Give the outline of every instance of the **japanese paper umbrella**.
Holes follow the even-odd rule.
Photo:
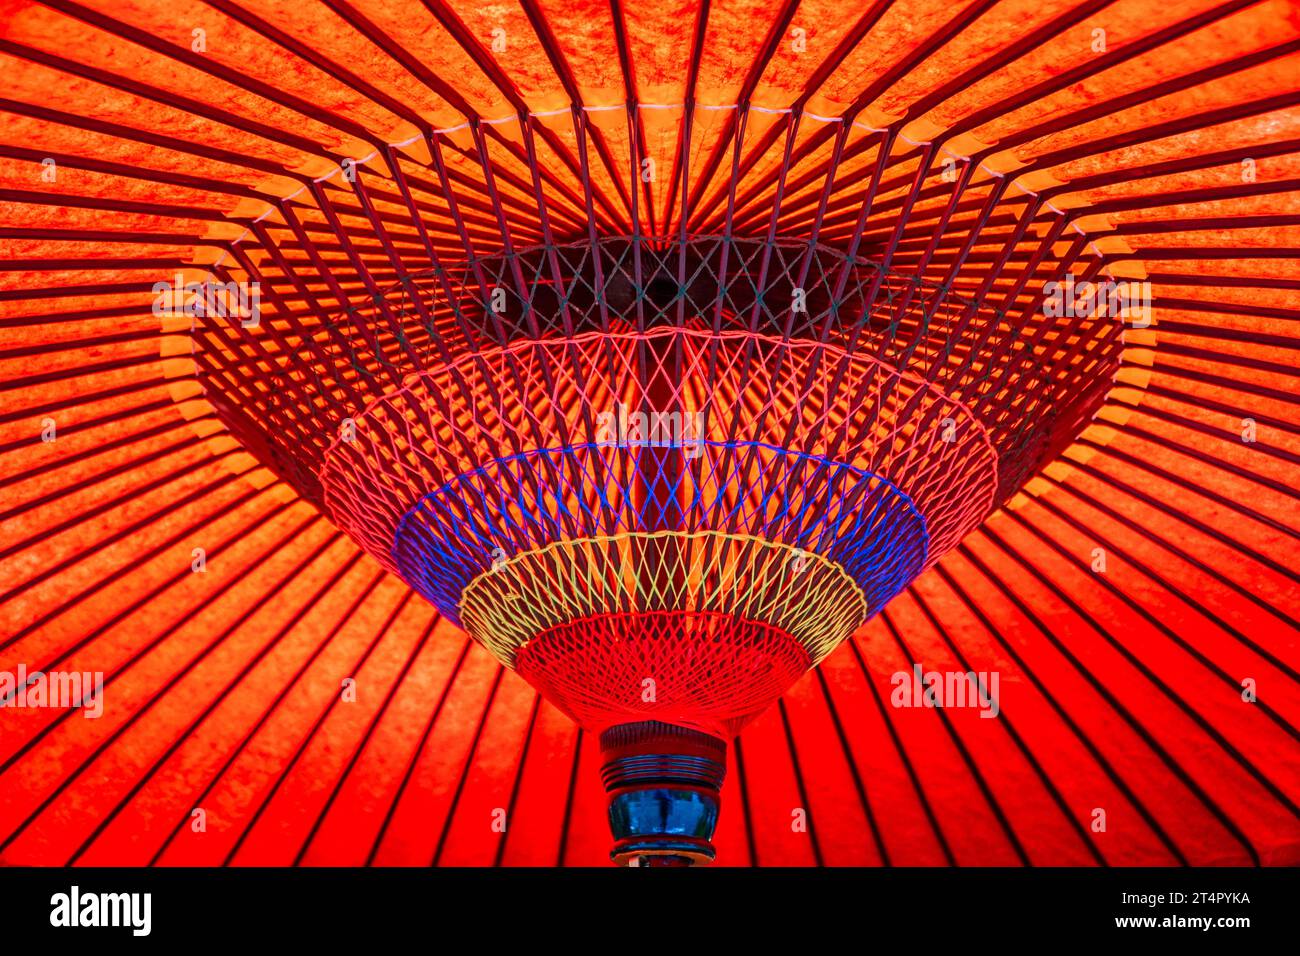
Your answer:
[[[0,3],[0,490],[0,861],[12,863],[623,864],[1195,864],[1300,862],[1300,545],[1300,375],[1300,16],[1289,2],[635,3],[146,2]]]

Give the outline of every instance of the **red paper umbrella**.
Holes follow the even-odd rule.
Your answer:
[[[56,864],[553,864],[602,860],[643,864],[1190,864],[1300,862],[1300,436],[1294,323],[1300,318],[1300,19],[1291,3],[1004,2],[610,4],[45,2],[0,3],[1,421],[0,862]]]

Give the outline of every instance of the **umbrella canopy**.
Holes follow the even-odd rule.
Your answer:
[[[1296,322],[1300,312],[1300,15],[1289,2],[905,2],[678,3],[136,2],[0,2],[0,674],[30,676],[0,711],[0,862],[27,864],[590,864],[608,854],[598,741],[498,662],[513,653],[502,627],[439,615],[454,560],[423,581],[395,554],[377,561],[356,544],[398,520],[383,509],[393,456],[366,439],[406,358],[560,339],[565,348],[530,359],[538,381],[574,360],[575,343],[618,327],[653,340],[647,312],[714,319],[690,332],[745,337],[726,396],[766,388],[762,421],[789,421],[798,406],[773,370],[802,368],[790,342],[854,351],[853,328],[888,328],[929,364],[904,394],[915,408],[935,381],[969,399],[949,415],[959,437],[962,409],[988,423],[997,470],[957,439],[925,509],[945,548],[897,575],[863,574],[871,618],[747,728],[727,756],[718,862],[740,864],[1203,864],[1300,862],[1300,441]],[[39,706],[37,673],[103,675],[96,705]],[[926,706],[927,675],[980,674],[980,706]],[[515,424],[551,400],[561,421],[594,387],[577,379],[500,418]],[[1098,313],[1098,288],[1133,293],[1122,315]],[[459,380],[431,378],[422,403],[452,402]],[[360,424],[360,442],[337,445],[341,417]],[[195,316],[187,289],[221,287]],[[806,311],[769,309],[805,289]],[[515,328],[493,323],[496,290]]]

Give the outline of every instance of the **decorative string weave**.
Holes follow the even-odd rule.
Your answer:
[[[681,459],[679,468],[664,468],[664,448],[588,446],[517,456],[463,477],[425,498],[403,518],[394,551],[398,572],[455,620],[459,620],[459,598],[471,578],[490,568],[495,574],[507,554],[530,553],[559,541],[627,533],[682,533],[697,529],[745,535],[829,558],[857,585],[872,608],[882,606],[917,573],[926,555],[926,526],[912,502],[886,481],[841,465],[772,448],[704,445],[697,459]],[[740,469],[744,458],[754,453],[754,471]],[[555,586],[568,587],[573,582],[561,579]]]
[[[734,736],[812,666],[807,653],[791,637],[771,625],[724,614],[689,611],[654,611],[641,613],[608,614],[573,621],[545,630],[517,651],[515,668],[551,701],[581,725],[597,731],[609,726],[652,720],[693,727],[726,739]]]
[[[996,504],[1012,494],[1033,470],[1087,421],[1108,388],[1122,346],[1117,318],[1081,312],[1064,320],[1044,317],[1039,308],[1044,283],[1062,279],[1074,265],[1055,253],[1056,230],[1034,227],[1006,246],[993,266],[972,268],[979,281],[939,280],[805,240],[701,235],[686,239],[612,236],[519,249],[508,254],[470,252],[467,258],[407,274],[401,282],[357,297],[344,311],[312,321],[288,315],[264,318],[275,334],[258,338],[221,320],[202,320],[195,327],[196,358],[209,373],[210,394],[232,429],[313,501],[322,499],[321,472],[345,422],[373,404],[390,401],[418,375],[433,374],[439,381],[422,397],[421,409],[404,408],[414,421],[451,422],[472,434],[501,399],[498,388],[527,395],[516,444],[543,448],[571,442],[543,439],[555,420],[568,414],[565,388],[576,388],[596,410],[605,408],[591,375],[617,381],[627,352],[594,357],[576,344],[603,335],[645,337],[665,328],[746,337],[732,353],[745,377],[774,359],[765,342],[821,351],[812,369],[830,360],[833,382],[841,364],[873,363],[905,380],[931,387],[983,427],[997,461]],[[553,391],[514,350],[544,340],[562,351]],[[641,349],[635,356],[633,375],[686,378],[674,366]],[[854,415],[869,416],[873,409],[836,385],[830,395]],[[710,364],[694,382],[698,393],[720,388]],[[781,387],[796,400],[806,386],[796,380]]]
[[[860,588],[839,565],[821,556],[757,538],[710,531],[687,534],[668,532],[623,534],[604,538],[565,540],[515,556],[479,575],[464,588],[459,615],[464,627],[508,665],[514,665],[515,651],[535,636],[558,625],[601,615],[665,611],[712,612],[770,624],[794,638],[814,664],[865,620],[869,605]]]
[[[862,474],[902,492],[927,526],[926,550],[916,573],[954,544],[992,508],[997,482],[996,455],[986,430],[967,410],[921,379],[830,346],[776,341],[743,333],[724,335],[662,327],[642,336],[592,334],[575,341],[528,343],[464,359],[455,367],[412,376],[405,387],[371,404],[329,451],[321,477],[326,506],[344,528],[409,581],[413,564],[400,565],[411,535],[427,538],[430,547],[478,551],[464,559],[479,570],[498,547],[509,553],[567,534],[585,536],[626,528],[716,528],[771,536],[775,530],[764,509],[789,510],[792,501],[833,496]],[[618,419],[639,414],[649,423],[666,415],[677,425],[670,435],[620,435]],[[446,419],[432,412],[433,398],[454,391],[458,380],[475,404]],[[861,487],[847,508],[868,502]],[[547,533],[518,529],[548,523]]]
[[[1086,419],[1104,392],[1118,352],[1118,327],[1106,319],[1046,320],[1024,294],[1032,272],[1068,269],[1079,244],[1057,255],[1053,227],[1014,232],[994,268],[973,284],[895,268],[894,248],[851,242],[852,254],[808,240],[707,235],[662,238],[606,236],[480,253],[404,274],[384,289],[369,277],[369,295],[327,320],[276,329],[274,349],[242,342],[220,326],[197,333],[199,362],[214,370],[218,410],[255,450],[372,554],[592,730],[641,715],[727,734],[735,731],[969,532]],[[1031,264],[1004,283],[995,281],[1012,252]],[[646,679],[664,687],[656,703],[628,696]]]

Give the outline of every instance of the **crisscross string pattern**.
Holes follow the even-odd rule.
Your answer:
[[[750,536],[711,532],[692,533],[654,532],[562,541],[516,556],[476,577],[464,590],[460,612],[465,628],[511,665],[516,651],[537,635],[558,625],[607,614],[677,611],[724,614],[743,620],[765,622],[794,638],[814,664],[864,620],[868,602],[851,577],[832,560]]]
[[[927,538],[917,570],[951,546],[992,508],[997,487],[996,452],[980,421],[929,383],[830,346],[666,328],[640,336],[591,334],[578,341],[531,343],[462,360],[458,367],[419,375],[357,417],[351,439],[335,441],[322,475],[326,504],[336,519],[394,571],[411,540],[424,540],[427,550],[457,551],[473,570],[485,567],[498,547],[508,553],[562,536],[667,526],[789,535],[778,539],[794,543],[812,537],[811,525],[791,524],[789,514],[814,515],[809,501],[826,505],[851,492],[833,526],[854,508],[872,504],[861,477],[890,484],[907,499]],[[444,394],[459,375],[477,402],[455,419],[443,419],[429,412],[434,395]],[[664,413],[643,410],[656,404],[679,410],[668,414],[679,434],[664,436],[651,427]],[[646,427],[640,437],[624,421],[640,414]],[[818,533],[816,547],[829,548],[833,537]]]
[[[520,648],[513,663],[517,671],[581,726],[597,728],[651,719],[691,727],[726,738],[733,737],[812,666],[806,650],[789,635],[770,624],[715,612],[678,610],[607,614],[573,620],[544,630]],[[620,653],[608,652],[615,645]]]
[[[971,266],[981,283],[942,281],[801,239],[697,236],[688,239],[604,237],[467,257],[404,277],[399,283],[355,299],[345,311],[310,322],[269,320],[271,334],[253,345],[222,321],[199,318],[195,327],[196,359],[208,369],[209,396],[240,439],[314,502],[324,498],[323,476],[348,420],[401,394],[415,376],[433,375],[437,386],[401,408],[415,431],[449,428],[462,445],[483,431],[504,446],[499,455],[582,440],[553,436],[574,413],[598,415],[622,397],[601,389],[625,382],[653,397],[649,411],[702,409],[734,398],[727,376],[749,376],[774,361],[773,343],[811,355],[801,380],[779,363],[766,372],[777,381],[772,409],[787,409],[816,389],[856,417],[875,413],[869,399],[838,383],[852,365],[869,362],[897,377],[876,394],[886,402],[905,381],[938,393],[984,429],[998,464],[995,504],[1004,500],[1086,423],[1109,387],[1122,348],[1120,319],[1083,312],[1063,320],[1039,312],[1043,282],[1066,275],[1075,262],[1051,228],[1034,226],[990,268]],[[736,339],[731,349],[691,368],[692,355],[584,347],[628,335],[647,343],[671,330]],[[494,408],[510,406],[526,395],[510,436],[493,427]],[[930,426],[936,419],[910,409],[887,419]],[[529,360],[542,357],[535,343],[546,343],[549,368],[533,368]],[[1006,269],[1014,258],[1038,272],[1031,288],[1028,272]],[[762,415],[762,405],[736,413]]]

